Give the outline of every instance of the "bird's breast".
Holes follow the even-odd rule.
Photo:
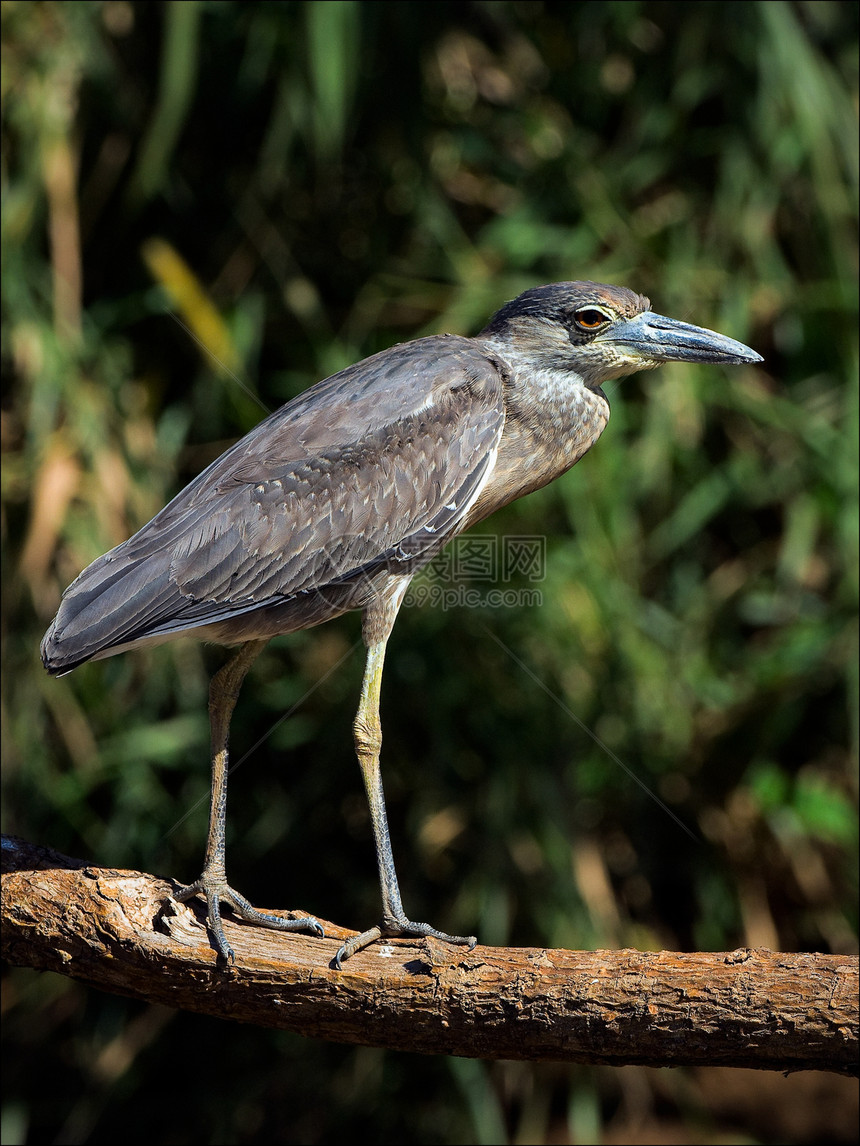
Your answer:
[[[531,393],[524,398],[514,392],[507,395],[505,423],[494,468],[468,518],[468,524],[473,524],[509,502],[541,488],[563,474],[575,464],[599,438],[609,419],[609,404],[602,392],[581,385],[544,396],[544,401],[534,402]]]

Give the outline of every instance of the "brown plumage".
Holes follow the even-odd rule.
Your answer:
[[[410,579],[452,537],[507,503],[544,485],[569,469],[598,439],[610,415],[601,382],[669,360],[736,363],[761,361],[751,349],[720,335],[651,313],[649,300],[626,289],[584,281],[534,288],[501,308],[477,338],[434,336],[395,346],[320,382],[270,416],[205,470],[133,537],[92,563],[68,589],[42,644],[42,658],[50,674],[65,673],[87,661],[189,633],[242,648],[212,683],[213,801],[204,873],[177,898],[203,891],[208,901],[210,930],[221,957],[233,958],[219,917],[221,900],[246,919],[283,929],[318,928],[314,920],[288,920],[258,912],[228,886],[224,868],[224,828],[229,720],[242,679],[266,639],[309,627],[352,609],[362,609],[368,661],[355,732],[375,833],[383,901],[382,922],[340,947],[337,963],[382,935],[431,934],[459,943],[475,942],[408,921],[400,904],[379,776],[378,698],[385,644]]]

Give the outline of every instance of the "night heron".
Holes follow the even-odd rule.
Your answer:
[[[610,416],[602,382],[669,361],[739,364],[761,362],[759,355],[731,338],[651,312],[649,300],[627,289],[580,280],[536,287],[503,306],[477,337],[431,336],[392,347],[321,381],[268,417],[208,467],[135,535],[92,563],[66,591],[40,649],[51,674],[66,673],[87,661],[188,634],[240,648],[211,680],[209,705],[212,747],[211,811],[202,877],[175,895],[182,902],[201,892],[207,901],[209,933],[222,959],[233,960],[220,918],[222,903],[243,919],[275,929],[323,931],[313,918],[290,919],[260,912],[227,884],[225,866],[225,827],[229,724],[244,676],[269,638],[314,626],[349,610],[360,609],[367,657],[353,736],[370,808],[382,897],[381,921],[340,946],[335,965],[382,937],[427,936],[472,946],[476,939],[446,934],[405,916],[395,871],[380,775],[380,688],[386,644],[410,580],[450,539],[507,503],[542,487],[571,468],[598,439]]]

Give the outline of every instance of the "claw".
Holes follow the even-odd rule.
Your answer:
[[[469,950],[475,947],[478,938],[471,936],[453,936],[440,931],[425,923],[414,922],[404,918],[395,920],[388,924],[377,925],[351,938],[341,945],[332,962],[335,969],[342,970],[342,963],[359,951],[364,949],[381,938],[414,937],[433,937],[454,945],[467,946]]]
[[[227,904],[238,917],[256,925],[282,931],[307,931],[318,937],[324,937],[324,928],[314,917],[287,918],[262,911],[252,906],[248,900],[230,887],[222,877],[208,877],[204,875],[193,883],[178,890],[173,897],[179,903],[185,902],[198,893],[202,894],[207,904],[207,927],[220,959],[230,965],[235,964],[235,954],[225,936],[221,919],[221,903]]]

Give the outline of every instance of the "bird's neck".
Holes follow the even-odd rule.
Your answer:
[[[504,372],[505,425],[494,469],[470,517],[471,521],[479,520],[504,504],[544,486],[571,468],[597,440],[608,422],[609,404],[602,390],[587,386],[575,371],[537,365],[500,346],[498,350],[499,365]]]

